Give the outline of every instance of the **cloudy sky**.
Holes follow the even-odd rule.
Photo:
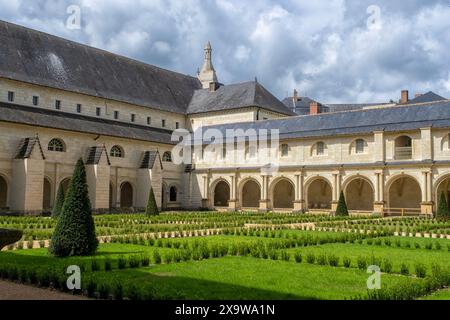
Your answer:
[[[301,0],[83,0],[0,0],[0,19],[30,27],[176,71],[193,75],[202,64],[204,43],[210,39],[214,50],[214,63],[220,81],[226,84],[251,80],[256,78],[280,99],[297,88],[301,95],[307,95],[322,102],[381,102],[399,98],[401,89],[409,89],[411,94],[433,91],[450,99],[450,0],[347,0],[317,1]],[[80,9],[81,27],[76,30],[76,12],[71,5],[76,5]]]

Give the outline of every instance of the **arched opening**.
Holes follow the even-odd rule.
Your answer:
[[[438,185],[436,189],[435,197],[437,198],[435,200],[436,208],[439,206],[441,195],[443,192],[446,199],[449,210],[450,210],[450,202],[449,204],[450,196],[450,176],[448,176],[442,180]]]
[[[345,189],[345,197],[347,206],[349,210],[373,211],[374,195],[374,191],[370,183],[366,179],[362,178],[356,178],[349,182]]]
[[[294,187],[292,183],[285,179],[281,179],[274,187],[273,192],[273,207],[281,209],[294,209],[295,191]]]
[[[395,158],[396,160],[400,160],[411,159],[412,157],[412,139],[408,136],[400,136],[395,139]]]
[[[230,194],[230,188],[228,184],[224,181],[219,181],[216,185],[214,189],[214,206],[217,207],[227,207],[229,206]]]
[[[120,204],[121,208],[129,208],[133,207],[133,189],[132,185],[128,182],[124,182],[121,186],[121,195]]]
[[[177,188],[175,186],[171,186],[169,192],[169,196],[170,202],[176,202],[177,200]]]
[[[7,182],[1,175],[0,177],[0,209],[3,208],[7,208],[7,204],[8,186]]]
[[[410,177],[406,176],[401,176],[391,183],[389,187],[388,194],[388,206],[391,208],[420,208],[421,198],[421,189],[419,183],[414,179]]]
[[[253,180],[248,180],[244,185],[242,189],[242,194],[241,200],[242,198],[242,207],[249,208],[259,208],[259,203],[261,196],[261,192],[260,187],[257,182]]]
[[[60,185],[63,189],[65,195],[67,195],[67,194],[71,180],[71,178],[67,178],[63,180],[62,180],[60,184]]]
[[[332,197],[332,189],[329,183],[325,179],[319,178],[310,183],[307,189],[307,203],[309,209],[331,209]]]
[[[60,152],[65,152],[65,146],[64,142],[60,139],[55,138],[51,140],[50,141],[48,145],[48,149],[49,151]]]
[[[52,195],[51,185],[50,181],[46,178],[44,178],[43,187],[43,209],[46,210],[51,209],[51,193]]]
[[[122,147],[117,145],[116,145],[112,147],[110,151],[110,155],[111,157],[122,158],[124,157],[124,151]]]

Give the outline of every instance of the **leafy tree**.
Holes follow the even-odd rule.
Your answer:
[[[69,256],[84,256],[91,255],[96,251],[98,244],[95,232],[95,225],[93,220],[90,200],[88,194],[88,188],[86,178],[86,170],[82,159],[79,159],[76,165],[72,180],[69,186],[66,198],[59,218],[52,237],[49,252],[56,256],[64,257]]]
[[[151,186],[150,190],[148,202],[146,209],[146,215],[158,215],[159,213],[158,207],[157,206],[155,197],[154,192],[152,187]]]
[[[349,215],[346,203],[345,198],[343,191],[341,191],[337,207],[336,211],[336,215],[339,216],[349,216]]]
[[[450,215],[446,198],[444,192],[441,192],[437,213],[437,217],[442,218],[449,218]]]
[[[56,200],[54,206],[52,210],[52,217],[59,217],[61,213],[63,205],[64,205],[65,197],[64,189],[62,185],[60,185],[58,189]]]

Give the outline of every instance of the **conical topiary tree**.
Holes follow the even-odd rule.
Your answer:
[[[98,241],[96,237],[94,221],[92,215],[91,205],[88,194],[88,188],[86,180],[86,171],[82,159],[79,159],[76,165],[72,180],[69,186],[62,210],[56,226],[52,236],[49,252],[56,256],[64,257],[67,256],[81,256],[92,255],[96,250],[98,245]]]
[[[436,214],[438,218],[449,218],[449,213],[448,204],[444,192],[441,192],[440,198],[439,200],[438,209]]]
[[[153,189],[151,186],[150,190],[148,202],[146,209],[146,214],[149,215],[158,215],[159,213],[158,206],[157,208],[156,200],[154,194]]]
[[[336,215],[339,216],[347,216],[349,215],[346,203],[345,198],[343,191],[341,191],[337,207],[336,211]]]
[[[61,213],[63,205],[65,200],[65,196],[64,189],[62,185],[60,185],[58,189],[56,200],[52,210],[52,217],[59,217]]]

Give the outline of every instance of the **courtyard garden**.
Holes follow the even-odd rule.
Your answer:
[[[139,214],[95,215],[93,219],[99,244],[96,253],[86,256],[57,257],[49,253],[48,247],[59,218],[43,217],[0,217],[0,228],[23,230],[23,236],[19,241],[4,247],[0,254],[0,278],[30,285],[67,291],[67,266],[76,265],[81,269],[81,290],[75,290],[72,294],[80,294],[99,299],[450,299],[448,288],[450,281],[450,221],[418,217],[390,218],[350,216],[343,217],[315,214],[230,212],[167,212],[152,216]],[[368,273],[367,268],[372,265],[379,266],[381,273],[381,289],[369,290],[367,286]]]

